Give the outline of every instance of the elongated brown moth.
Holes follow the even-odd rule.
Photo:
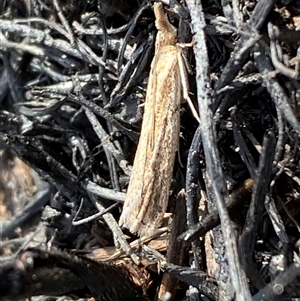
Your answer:
[[[182,88],[176,44],[176,30],[169,22],[165,14],[161,3],[154,3],[154,11],[156,19],[156,26],[158,30],[155,46],[155,54],[151,66],[151,70],[147,89],[145,107],[140,138],[134,161],[132,173],[122,213],[120,219],[120,225],[124,226],[129,229],[132,233],[137,233],[141,236],[152,234],[160,225],[168,203],[171,178],[172,178],[175,156],[179,142],[180,116],[180,106],[182,95]]]

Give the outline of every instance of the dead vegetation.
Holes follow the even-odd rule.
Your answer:
[[[115,1],[1,0],[0,5],[0,169],[0,225],[1,241],[0,300],[137,300],[255,300],[298,300],[300,296],[299,226],[300,208],[300,168],[299,164],[300,110],[299,64],[300,60],[300,6],[297,0],[243,1],[162,1],[169,20],[177,30],[177,42],[194,44],[182,50],[187,63],[190,97],[200,117],[199,125],[187,103],[182,104],[180,110],[180,141],[172,177],[165,179],[171,183],[167,213],[158,230],[142,238],[118,225],[124,202],[137,146],[142,121],[152,123],[143,119],[144,103],[151,63],[153,59],[156,30],[152,4],[148,1]],[[164,147],[159,154],[163,158]]]

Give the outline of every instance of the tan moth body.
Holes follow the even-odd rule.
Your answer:
[[[178,147],[179,139],[180,117],[179,113],[182,94],[182,90],[176,45],[176,33],[163,11],[162,3],[154,3],[154,11],[156,18],[156,26],[158,30],[155,47],[155,55],[151,65],[151,70],[147,90],[144,114],[140,138],[134,161],[132,173],[130,180],[126,198],[120,220],[120,224],[126,227],[133,233],[137,233],[141,236],[150,234],[160,226],[163,216],[166,211],[169,197],[170,183],[172,176],[176,151]]]

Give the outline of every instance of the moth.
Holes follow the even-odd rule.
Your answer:
[[[156,19],[155,24],[158,31],[155,44],[155,52],[151,67],[147,89],[143,120],[142,125],[140,138],[135,157],[132,172],[122,213],[120,219],[119,224],[126,227],[133,233],[138,233],[140,236],[151,235],[160,225],[167,208],[171,181],[173,172],[175,156],[179,144],[180,116],[180,105],[182,97],[182,86],[178,58],[178,52],[176,44],[176,30],[169,22],[165,14],[161,3],[154,3],[154,12]]]

